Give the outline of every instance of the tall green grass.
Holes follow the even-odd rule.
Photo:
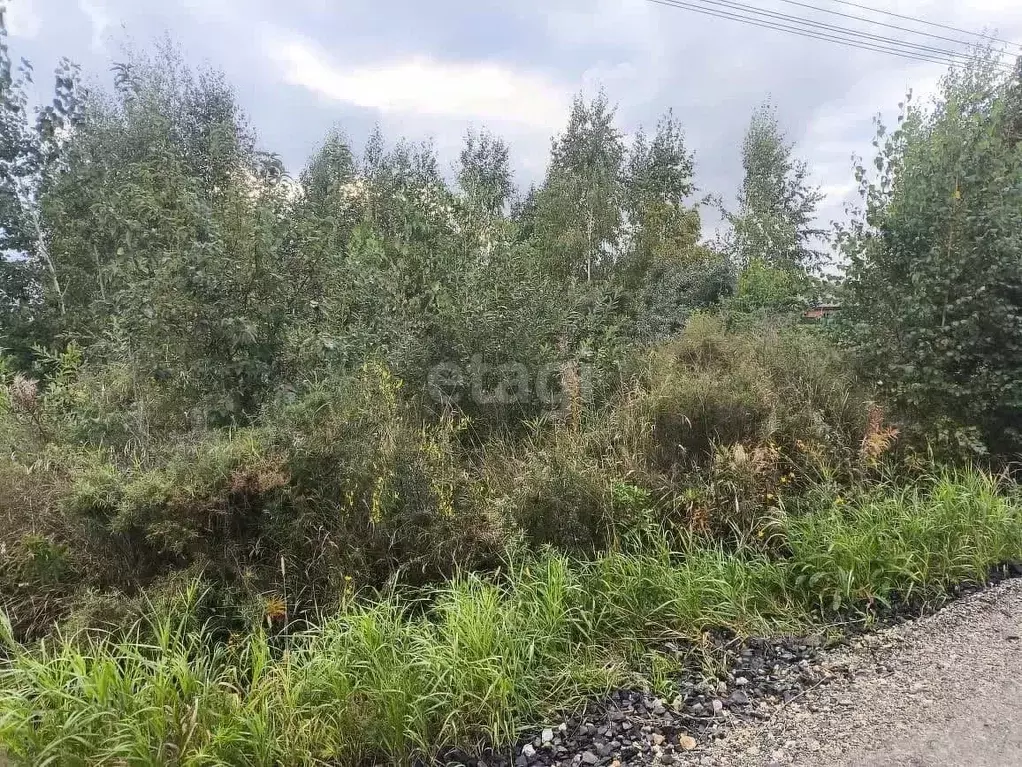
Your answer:
[[[435,756],[445,745],[471,748],[512,742],[523,729],[619,684],[642,684],[640,671],[660,639],[696,639],[707,629],[728,629],[743,635],[800,632],[825,619],[829,610],[859,607],[892,597],[937,598],[956,582],[981,579],[997,562],[1022,559],[1022,505],[1012,492],[984,473],[969,473],[928,479],[923,488],[881,488],[845,505],[830,498],[819,507],[790,517],[765,542],[732,551],[694,540],[676,550],[652,542],[636,553],[611,553],[582,563],[551,552],[522,560],[493,577],[462,576],[432,594],[431,600],[410,602],[395,595],[348,599],[337,614],[317,627],[282,638],[259,632],[218,643],[207,632],[191,629],[188,616],[154,616],[124,637],[84,634],[59,637],[25,649],[6,639],[9,660],[0,667],[0,750],[17,762],[68,765],[122,764],[249,765],[398,762]]]
[[[847,505],[837,502],[808,514],[793,517],[787,524],[786,538],[792,552],[788,564],[798,589],[815,598],[817,605],[828,608],[889,601],[892,596],[902,600],[923,600],[943,594],[950,586],[966,581],[983,581],[992,566],[1022,558],[1022,501],[1013,487],[983,472],[948,472],[905,487],[890,485],[875,489],[857,503]]]

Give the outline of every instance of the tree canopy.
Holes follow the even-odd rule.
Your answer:
[[[894,131],[880,126],[875,144],[879,148],[872,174],[865,166],[858,169],[864,205],[859,217],[842,234],[842,250],[848,261],[848,278],[845,286],[848,338],[863,364],[897,403],[951,443],[1010,453],[1022,445],[1022,149],[1017,140],[1018,76],[1005,76],[992,53],[974,63],[948,73],[934,102],[929,109],[906,100]]]

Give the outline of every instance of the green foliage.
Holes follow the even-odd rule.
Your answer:
[[[656,265],[676,263],[693,250],[700,234],[700,221],[697,209],[686,206],[685,201],[695,190],[693,181],[694,161],[684,144],[682,126],[669,111],[660,121],[651,141],[640,128],[628,154],[625,172],[625,203],[631,246],[624,269],[636,272],[640,276]]]
[[[845,288],[848,339],[864,366],[926,438],[944,433],[951,443],[944,446],[958,453],[979,441],[996,454],[1007,457],[1019,448],[1022,406],[1018,292],[1022,220],[1022,152],[1012,136],[1010,83],[997,68],[994,55],[947,76],[931,111],[908,104],[895,131],[878,130],[875,180],[861,167],[859,175],[865,208],[860,219],[843,233],[843,248],[850,265]]]
[[[683,529],[694,504],[675,497],[719,446],[746,439],[751,450],[772,433],[789,380],[758,364],[728,366],[672,356],[670,339],[731,289],[731,268],[724,256],[699,245],[692,157],[671,114],[626,148],[607,99],[577,100],[565,133],[555,142],[546,183],[512,213],[508,146],[486,132],[467,136],[456,191],[446,185],[432,147],[386,142],[377,130],[358,159],[343,134],[332,132],[294,181],[273,156],[261,151],[228,85],[215,73],[191,71],[172,48],[116,66],[113,92],[92,92],[55,158],[63,171],[22,201],[37,217],[47,250],[28,253],[31,332],[20,337],[31,353],[6,367],[2,438],[12,448],[2,466],[13,523],[1,538],[23,562],[49,561],[32,541],[37,534],[66,560],[61,578],[39,577],[7,602],[19,635],[43,633],[71,613],[105,615],[111,595],[151,589],[180,574],[198,572],[243,596],[284,601],[292,618],[341,601],[352,584],[433,583],[460,568],[490,568],[519,545],[596,553],[610,546],[625,546],[658,518]],[[529,395],[505,406],[462,391],[441,399],[430,386],[438,362],[467,372],[476,365],[513,365],[531,380],[544,371],[574,371],[552,384],[562,403],[555,407]],[[719,343],[742,355],[763,339],[736,340],[719,326]],[[648,376],[631,376],[632,360],[649,358]],[[41,278],[53,265],[60,287]]]
[[[525,434],[482,430],[457,410],[439,415],[381,363],[368,363],[350,376],[330,378],[259,416],[259,424],[230,430],[198,431],[137,442],[148,411],[121,413],[117,378],[94,379],[84,374],[74,350],[48,365],[49,390],[11,380],[4,429],[11,443],[23,446],[1,466],[14,518],[22,506],[39,510],[10,527],[9,545],[17,546],[32,519],[49,519],[44,535],[71,553],[68,570],[76,575],[61,585],[44,620],[17,599],[8,606],[20,630],[38,632],[46,621],[66,613],[77,592],[93,588],[133,591],[175,572],[198,570],[249,593],[288,593],[293,615],[337,601],[350,582],[378,585],[394,578],[413,583],[436,580],[462,567],[488,568],[520,543],[590,553],[627,543],[655,520],[681,530],[695,524],[728,534],[736,526],[748,532],[772,511],[767,494],[777,493],[784,472],[848,482],[868,473],[861,450],[870,412],[835,351],[812,329],[796,326],[728,332],[723,319],[696,314],[677,340],[632,354],[624,381],[609,389],[602,406],[569,386],[562,409],[539,418]],[[62,435],[59,452],[48,435]]]
[[[774,559],[749,547],[730,553],[694,538],[678,553],[660,544],[632,554],[609,553],[589,562],[575,562],[553,553],[511,563],[500,580],[465,575],[432,594],[429,604],[391,595],[351,595],[322,626],[288,635],[283,653],[265,631],[218,641],[195,617],[205,597],[193,586],[176,604],[156,606],[131,633],[107,637],[95,633],[65,637],[28,649],[16,648],[0,673],[0,744],[11,759],[28,763],[49,757],[66,765],[138,760],[236,764],[405,763],[432,758],[454,742],[473,749],[514,740],[521,730],[624,681],[651,656],[638,650],[640,641],[671,636],[678,642],[698,639],[706,629],[724,628],[743,636],[802,630],[819,610],[864,608],[890,599],[940,599],[955,582],[984,577],[989,566],[1022,555],[1022,507],[987,474],[937,476],[918,488],[885,489],[839,510],[832,495],[821,507],[781,526],[776,533],[792,549],[790,559]]]
[[[123,573],[123,580],[145,580],[170,568],[200,567],[230,582],[248,578],[254,587],[287,590],[302,609],[332,599],[354,575],[361,582],[379,583],[401,568],[409,580],[438,577],[458,564],[477,563],[499,547],[501,537],[472,504],[474,490],[457,451],[458,424],[451,420],[423,425],[397,397],[400,383],[381,367],[372,365],[351,379],[324,386],[277,413],[266,427],[241,429],[218,437],[169,445],[149,465],[118,466],[107,453],[92,453],[72,467],[69,488],[59,503],[64,514],[101,525],[102,536],[130,540],[136,567]]]
[[[745,176],[738,198],[739,207],[736,213],[725,212],[725,218],[733,229],[725,246],[733,261],[741,267],[757,259],[772,267],[799,272],[809,272],[818,266],[822,256],[813,246],[826,233],[813,227],[816,209],[823,196],[809,186],[809,171],[805,162],[793,159],[792,148],[779,125],[775,110],[767,103],[754,113],[742,144],[742,160]]]
[[[622,396],[624,417],[638,422],[631,430],[640,433],[648,427],[646,452],[660,465],[685,465],[708,458],[715,444],[759,446],[773,442],[794,450],[796,443],[824,445],[834,466],[846,466],[857,449],[865,427],[868,400],[863,392],[856,393],[855,385],[837,352],[819,335],[809,329],[765,322],[748,331],[729,333],[722,318],[697,313],[677,339],[654,350],[642,360],[630,389]]]
[[[1022,534],[1015,493],[991,476],[975,473],[943,473],[915,486],[900,489],[882,485],[847,507],[836,502],[816,513],[795,517],[788,523],[787,542],[791,549],[791,566],[800,587],[816,594],[821,607],[835,609],[839,607],[930,598],[958,582],[983,582],[992,567],[1016,559],[1022,543]]]
[[[784,267],[771,266],[765,261],[758,259],[751,259],[739,273],[734,295],[729,303],[728,308],[739,313],[779,314],[792,311],[804,305],[803,293],[807,281],[805,275]]]
[[[510,199],[513,189],[513,184],[508,145],[499,138],[484,131],[477,133],[469,131],[466,136],[465,145],[460,155],[460,166],[458,174],[458,182],[467,200],[469,209],[484,215],[497,216],[502,214]]]
[[[1007,88],[1003,133],[1006,143],[1012,147],[1017,146],[1022,139],[1022,57],[1016,61],[1015,70]]]
[[[481,460],[484,501],[496,516],[512,520],[530,544],[552,544],[564,550],[591,552],[623,544],[654,521],[679,529],[694,526],[724,535],[756,533],[758,521],[774,516],[782,498],[794,499],[817,481],[843,485],[869,479],[877,473],[879,460],[890,450],[896,435],[864,391],[857,389],[841,356],[824,337],[803,325],[762,325],[731,333],[722,318],[696,313],[678,339],[634,355],[625,367],[627,377],[609,404],[600,409],[570,410],[563,421],[539,424],[528,440],[490,443]]]
[[[190,69],[172,47],[114,65],[113,88],[83,91],[73,64],[60,64],[53,103],[29,113],[27,66],[17,75],[0,33],[0,525],[0,753],[26,763],[308,764],[431,761],[447,746],[505,745],[524,727],[652,667],[662,687],[679,659],[658,655],[650,640],[723,629],[742,634],[797,630],[825,610],[855,610],[894,598],[939,598],[949,586],[1020,554],[1018,499],[985,474],[918,477],[919,454],[895,448],[899,430],[822,330],[796,322],[795,311],[819,288],[813,219],[819,198],[768,109],[756,114],[742,150],[746,177],[724,246],[701,245],[693,157],[671,112],[627,146],[608,97],[577,98],[540,187],[516,195],[507,143],[485,131],[468,133],[451,187],[430,144],[388,143],[376,129],[358,157],[342,132],[332,130],[295,179],[259,143],[222,75]],[[994,424],[1014,440],[1013,272],[1017,241],[1018,79],[993,85],[981,67],[953,77],[935,114],[912,113],[885,147],[866,222],[847,234],[854,342],[875,338],[885,387],[928,435],[989,439]],[[508,372],[514,402],[480,395]],[[879,484],[890,473],[916,484]],[[537,378],[555,395],[542,401]]]
[[[340,132],[331,132],[296,181],[287,177],[276,157],[262,150],[222,75],[190,69],[168,45],[151,57],[137,55],[115,66],[114,89],[81,94],[66,76],[58,81],[68,116],[48,156],[61,173],[35,175],[32,190],[12,193],[37,229],[38,246],[2,274],[8,297],[3,341],[42,388],[61,388],[71,399],[59,410],[64,431],[49,438],[147,457],[159,444],[202,429],[255,425],[267,407],[376,358],[416,390],[424,389],[437,363],[465,368],[480,355],[488,365],[525,365],[532,373],[550,364],[585,363],[605,385],[613,380],[622,349],[632,340],[657,341],[680,328],[690,311],[712,304],[727,285],[722,259],[697,247],[699,214],[684,201],[694,191],[692,155],[685,149],[680,125],[670,114],[627,152],[607,97],[576,102],[566,131],[554,144],[547,181],[523,211],[508,215],[513,191],[507,144],[485,132],[468,134],[458,175],[460,194],[447,187],[431,145],[388,144],[374,131],[360,159]],[[543,409],[536,400],[501,409],[463,400],[457,404],[481,432],[519,427]],[[57,387],[47,376],[69,343],[82,353],[74,383]],[[4,118],[27,132],[26,99],[14,79]]]
[[[641,342],[660,342],[678,335],[693,312],[710,309],[732,291],[732,271],[724,256],[708,249],[694,247],[670,259],[661,260],[645,272],[639,285],[633,288],[634,337]]]
[[[553,545],[562,550],[594,553],[619,540],[648,521],[651,507],[644,489],[614,478],[621,467],[606,445],[606,432],[597,426],[563,424],[537,433],[517,446],[501,444],[491,446],[483,477],[489,494],[486,502],[495,514],[508,516],[530,545]]]
[[[547,179],[538,194],[535,221],[536,233],[550,269],[560,276],[591,281],[612,261],[622,233],[623,216],[622,205],[623,190],[620,183],[625,157],[625,148],[619,131],[613,124],[615,110],[609,103],[605,94],[601,94],[589,104],[579,95],[575,99],[565,132],[554,141]]]
[[[6,20],[0,17],[0,340],[24,364],[30,359],[33,340],[53,330],[50,316],[40,305],[46,295],[62,295],[62,278],[49,251],[46,227],[38,208],[38,198],[67,171],[64,157],[68,138],[84,119],[84,91],[80,82],[78,66],[63,58],[55,71],[52,101],[30,114],[28,94],[34,73],[30,64],[24,60],[15,72],[8,44]]]

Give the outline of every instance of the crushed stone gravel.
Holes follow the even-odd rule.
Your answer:
[[[698,765],[702,767],[780,767],[784,765],[843,767],[1022,767],[1022,686],[1022,579],[1013,579],[967,595],[928,616],[848,638],[842,645],[827,649],[824,637],[752,639],[738,646],[724,642],[732,660],[718,679],[680,678],[678,696],[666,701],[640,691],[619,690],[603,702],[525,737],[511,753],[492,753],[480,760],[451,754],[445,762],[476,767],[625,767],[629,765]]]
[[[799,697],[777,706],[762,721],[738,721],[720,738],[678,760],[679,764],[711,765],[715,767],[749,767],[765,765],[833,765],[837,767],[952,767],[1005,767],[1022,764],[1022,592],[1022,580],[1015,579],[965,597],[930,616],[855,638],[848,646],[822,656],[819,682]]]

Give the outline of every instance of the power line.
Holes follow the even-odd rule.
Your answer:
[[[794,20],[796,26],[770,20],[766,17],[773,12],[747,6],[753,15],[693,4],[698,3],[713,3],[713,0],[646,0],[649,2],[669,7],[689,10],[706,15],[740,22],[763,28],[789,32],[800,36],[837,43],[849,47],[892,55],[907,59],[950,66],[962,63],[956,57],[972,58],[966,54],[923,46],[926,50],[913,49],[913,45],[891,38],[881,38],[874,42],[868,38],[879,38],[860,31],[814,22],[834,30],[830,32],[807,28],[805,20],[783,14],[774,15]],[[1003,64],[996,64],[999,68],[1003,68]]]
[[[679,0],[647,0],[650,2],[665,6],[690,10],[707,15],[725,19],[738,21],[762,28],[791,32],[801,36],[833,42],[855,48],[899,56],[903,58],[945,65],[951,65],[956,63],[953,59],[924,53],[905,49],[897,46],[893,47],[858,39],[854,31],[846,37],[805,28],[801,26],[793,26],[763,19],[755,15],[749,16],[723,10],[713,9],[691,4],[693,2],[706,2],[710,0],[693,0],[686,2]]]
[[[975,60],[973,55],[918,44],[872,34],[859,30],[846,28],[775,12],[729,0],[649,0],[659,4],[687,9],[712,16],[739,21],[757,26],[783,31],[863,49],[946,65],[962,64],[958,59]],[[791,22],[796,26],[771,20],[772,17],[785,22]],[[721,5],[738,10],[720,10]],[[1004,69],[1003,63],[997,62],[995,66]],[[821,27],[823,31],[806,27]]]
[[[914,34],[966,46],[975,44],[975,43],[902,26],[821,7],[796,0],[778,0],[787,4],[841,17]],[[982,39],[994,40],[994,38],[985,36],[980,33],[970,33],[963,30],[956,30],[963,34],[970,34]],[[922,20],[895,14],[901,18],[925,24],[931,24]],[[857,7],[868,8],[852,3],[846,3]],[[842,0],[831,0],[835,2],[842,2]]]
[[[723,6],[759,17],[775,18],[785,22],[791,22],[801,26],[817,27],[839,35],[846,35],[863,41],[867,40],[898,48],[913,49],[912,52],[942,57],[957,58],[967,61],[975,61],[978,57],[970,53],[966,53],[874,34],[865,30],[853,29],[811,19],[804,19],[800,17],[761,8],[732,0],[687,0],[703,5]],[[816,7],[792,0],[781,1],[809,8]],[[866,19],[857,19],[868,23]]]
[[[971,36],[981,39],[1001,43],[1022,49],[1022,44],[1015,43],[980,33],[944,24],[897,13],[892,11],[877,8],[845,0],[830,0],[833,2],[867,11],[905,20],[928,26]]]
[[[843,44],[849,47],[878,52],[888,53],[908,59],[940,64],[949,64],[951,60],[940,60],[864,43],[858,43],[846,39],[818,33],[802,28],[797,28],[765,21],[759,21],[735,14],[722,11],[716,11],[674,0],[647,0],[650,2],[664,6],[690,10],[707,15],[725,19],[739,21],[762,28],[792,32],[801,36]]]

